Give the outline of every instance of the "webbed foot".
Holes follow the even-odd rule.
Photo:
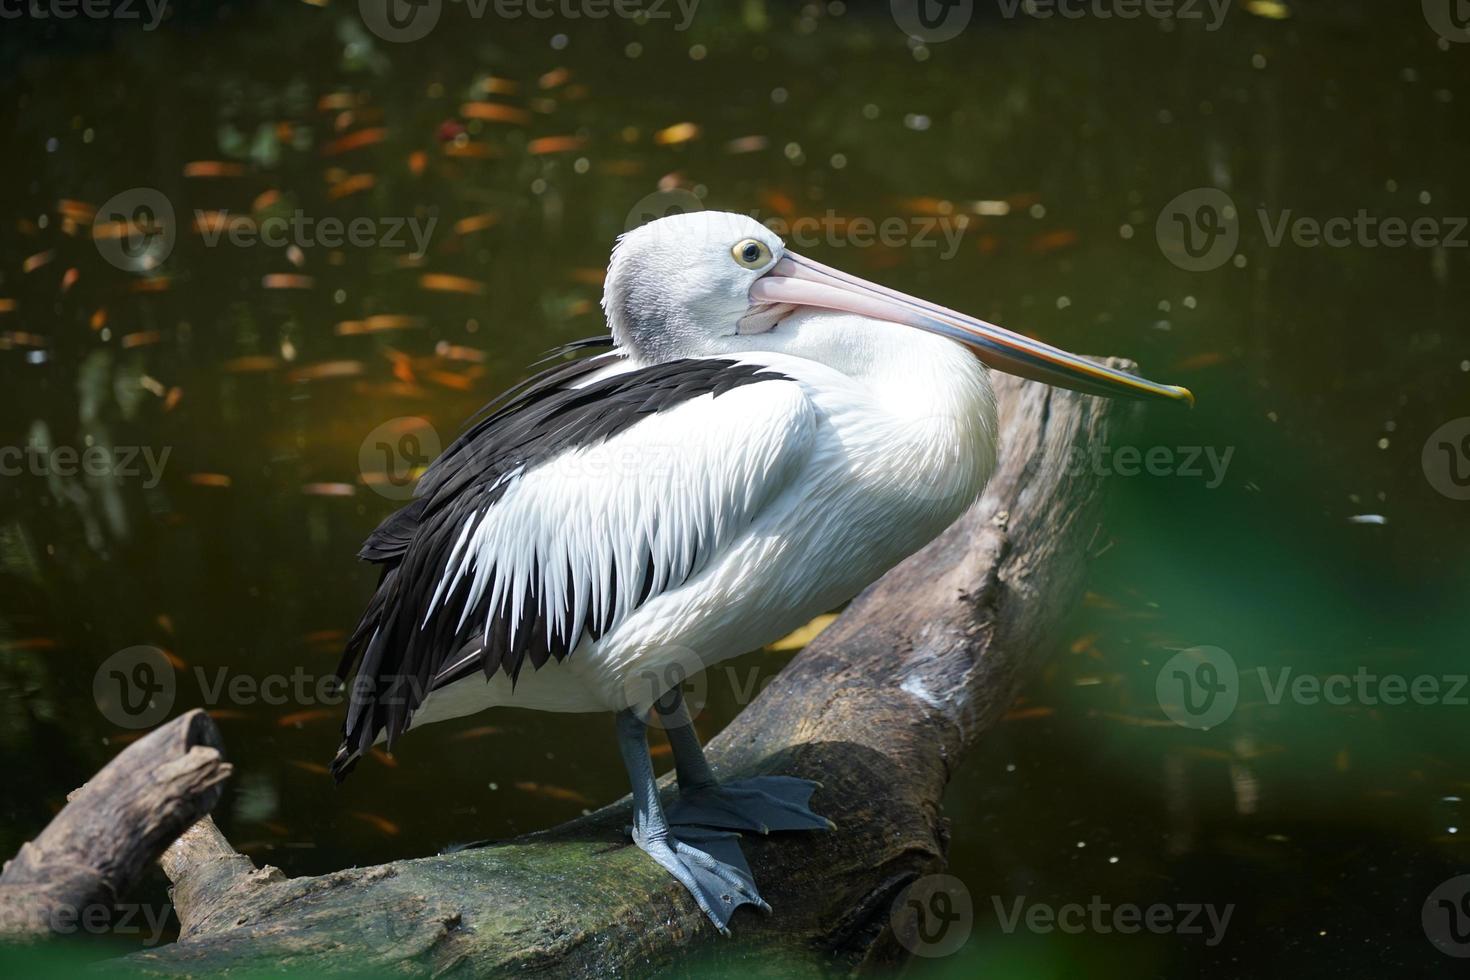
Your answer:
[[[670,824],[680,827],[704,827],[765,833],[774,831],[833,830],[836,824],[810,810],[809,801],[818,784],[812,781],[795,777],[774,775],[758,777],[705,786],[680,793],[678,799],[666,808]]]
[[[730,936],[728,924],[735,909],[750,903],[768,914],[771,908],[760,896],[734,833],[689,828],[676,830],[671,836],[642,839],[635,830],[633,837],[638,846],[682,883],[695,899],[700,908],[724,935]]]

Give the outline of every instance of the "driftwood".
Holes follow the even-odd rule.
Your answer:
[[[837,822],[836,832],[745,838],[743,847],[774,916],[743,909],[732,922],[734,939],[721,939],[679,885],[626,840],[627,800],[560,827],[493,846],[307,878],[288,878],[236,854],[208,820],[190,830],[164,857],[181,923],[180,942],[129,956],[127,967],[156,974],[209,973],[226,969],[470,974],[643,975],[691,964],[776,970],[782,975],[847,971],[899,960],[906,954],[890,916],[909,884],[944,869],[947,834],[939,803],[948,778],[968,747],[1003,715],[1024,673],[1057,641],[1056,631],[1079,597],[1088,552],[1099,538],[1100,475],[1069,467],[1073,447],[1116,441],[1131,407],[1000,378],[1003,444],[1000,468],[981,501],[940,538],[870,588],[707,747],[718,775],[786,773],[822,781],[811,805]]]
[[[180,834],[208,814],[219,799],[232,767],[222,759],[219,730],[205,713],[195,709],[133,743],[72,795],[67,805],[33,841],[26,843],[0,873],[0,938],[102,930],[109,920],[115,907],[140,876]]]

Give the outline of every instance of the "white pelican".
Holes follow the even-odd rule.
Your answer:
[[[781,775],[720,784],[707,766],[677,687],[684,674],[767,644],[851,597],[951,524],[982,492],[996,458],[996,408],[986,366],[1095,394],[1193,401],[1188,391],[1112,370],[990,324],[856,278],[791,253],[770,230],[744,215],[704,212],[666,217],[623,235],[613,251],[602,303],[611,335],[571,346],[612,349],[551,367],[497,399],[426,471],[410,504],[387,518],[365,543],[360,556],[382,566],[382,580],[344,654],[340,675],[357,666],[334,772],[340,780],[375,740],[394,741],[409,728],[509,703],[554,712],[611,711],[632,788],[634,842],[682,883],[722,933],[737,906],[763,902],[731,831],[823,829],[832,825],[807,807],[814,783]],[[673,745],[679,794],[666,813],[659,800],[644,723],[656,704]]]

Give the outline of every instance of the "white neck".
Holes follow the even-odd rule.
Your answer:
[[[841,373],[855,384],[846,388],[858,396],[851,409],[863,416],[860,423],[849,430],[852,450],[872,456],[873,472],[887,473],[896,493],[917,493],[932,499],[939,517],[952,506],[966,506],[980,491],[994,469],[997,442],[995,401],[988,371],[972,353],[952,341],[909,327],[847,314],[803,311],[785,320],[769,333],[717,338],[734,353],[763,352],[804,358]]]

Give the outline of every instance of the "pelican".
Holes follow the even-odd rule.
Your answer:
[[[808,806],[816,783],[784,775],[721,782],[706,762],[678,685],[691,672],[765,645],[847,600],[939,534],[977,498],[995,467],[998,432],[991,368],[1093,394],[1193,402],[1187,389],[1144,380],[938,305],[868,282],[795,254],[765,226],[741,214],[699,212],[665,217],[622,235],[613,250],[601,301],[610,335],[570,345],[579,358],[555,364],[493,401],[425,472],[410,503],[385,519],[359,555],[381,566],[381,580],[344,652],[338,676],[355,670],[334,773],[339,782],[376,741],[392,746],[408,729],[506,704],[557,712],[611,711],[633,801],[632,840],[681,883],[722,934],[741,904],[768,911],[738,845],[740,832],[824,830],[833,825]],[[666,729],[674,754],[678,799],[662,806],[646,738],[651,722]]]

